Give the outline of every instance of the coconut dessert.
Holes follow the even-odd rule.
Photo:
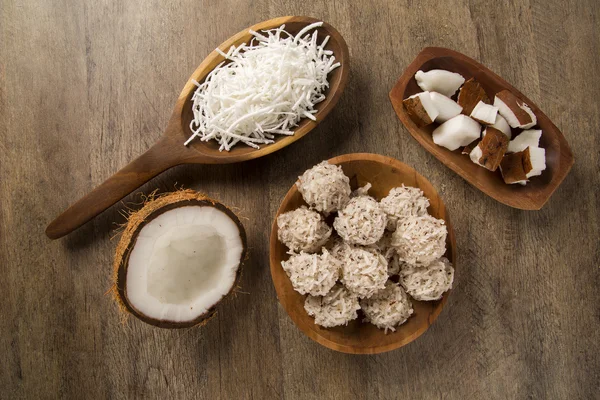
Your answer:
[[[288,247],[289,259],[280,262],[295,291],[307,295],[304,305],[305,311],[314,318],[314,324],[327,328],[348,324],[363,313],[364,320],[387,332],[392,332],[409,319],[413,312],[410,294],[415,301],[438,301],[452,286],[454,269],[445,257],[447,231],[444,221],[428,215],[429,200],[420,189],[403,185],[389,190],[388,195],[379,200],[369,196],[370,183],[366,183],[352,192],[348,178],[340,167],[323,162],[304,172],[297,183],[298,190],[309,207],[302,205],[279,216],[276,225],[278,240]]]
[[[357,311],[360,307],[358,297],[340,284],[336,284],[325,296],[314,296],[310,295],[306,297],[304,308],[309,315],[315,318],[315,323],[326,328],[344,325],[358,317]]]
[[[297,184],[298,190],[302,195],[305,202],[312,208],[316,210],[327,214],[338,210],[344,207],[350,199],[351,190],[350,186],[349,179],[343,172],[339,166],[329,164],[326,160],[306,171],[299,178]]]
[[[392,282],[388,282],[383,290],[379,291],[370,298],[361,300],[360,305],[365,315],[365,320],[372,323],[381,329],[395,331],[395,327],[404,323],[413,313],[412,303],[403,288],[397,284]]]
[[[439,300],[445,292],[451,289],[454,277],[454,270],[448,259],[443,257],[425,266],[418,266],[402,263],[399,274],[399,282],[409,295],[416,300],[427,301]]]
[[[337,216],[334,221],[333,225],[336,231],[344,240],[350,244],[369,245],[376,243],[382,236],[387,225],[387,215],[382,209],[377,201],[371,197],[363,195],[352,198],[344,208],[339,211]]]
[[[398,220],[412,216],[421,216],[427,214],[427,209],[430,204],[428,199],[424,196],[423,192],[418,188],[403,186],[391,189],[388,195],[382,199],[380,203],[383,210],[387,215],[388,222],[387,229],[391,231],[395,231]]]
[[[384,288],[388,277],[388,264],[385,258],[378,250],[371,248],[365,248],[357,246],[349,246],[342,254],[341,281],[351,292],[362,298],[366,298],[370,297],[379,290]]]
[[[428,215],[416,216],[407,218],[398,224],[396,231],[392,234],[392,245],[396,250],[401,259],[411,264],[427,264],[443,256],[446,250],[446,242],[447,230],[444,221]]]
[[[282,262],[282,266],[290,279],[295,290],[302,294],[310,294],[314,296],[322,296],[328,293],[339,278],[341,265],[339,260],[330,254],[327,250],[323,249],[323,253],[319,255],[306,253],[294,254],[286,261]]]
[[[320,214],[303,206],[295,210],[282,214],[277,218],[278,232],[278,238],[283,243],[293,252],[305,251],[310,253],[317,251],[327,242],[332,232],[332,228],[327,225]]]
[[[141,210],[131,214],[117,248],[114,265],[114,282],[113,291],[121,308],[130,312],[145,322],[161,327],[174,328],[189,327],[202,323],[213,315],[215,306],[233,290],[240,275],[240,269],[246,253],[246,237],[244,229],[236,215],[226,207],[219,203],[191,190],[185,190],[157,197],[147,202]]]

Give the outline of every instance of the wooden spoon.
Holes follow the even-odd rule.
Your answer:
[[[302,138],[327,116],[339,99],[347,82],[349,67],[349,56],[347,44],[339,32],[326,22],[317,30],[319,42],[330,36],[326,49],[331,50],[341,66],[330,73],[328,77],[330,86],[325,93],[327,99],[316,105],[316,121],[304,118],[294,130],[294,136],[279,136],[273,144],[263,145],[259,150],[239,144],[230,151],[219,152],[217,143],[213,141],[207,142],[195,140],[187,147],[182,144],[192,135],[189,126],[193,117],[191,99],[196,87],[193,81],[202,82],[205,78],[225,58],[215,51],[211,52],[195,71],[187,82],[178,99],[164,134],[155,145],[70,207],[49,224],[45,232],[50,239],[57,239],[71,232],[90,220],[157,175],[174,166],[188,163],[211,164],[221,164],[234,163],[254,159],[274,152]],[[220,49],[225,52],[232,46],[237,46],[252,39],[249,30],[259,31],[276,28],[284,24],[287,31],[292,35],[298,33],[304,26],[320,21],[314,18],[297,16],[287,16],[273,19],[256,24],[238,33],[220,45]]]

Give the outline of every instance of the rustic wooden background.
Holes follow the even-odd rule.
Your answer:
[[[373,1],[193,0],[63,1],[0,0],[0,294],[0,398],[61,398],[346,399],[361,398],[462,399],[482,398],[597,399],[600,382],[599,174],[600,118],[600,4],[596,1],[526,0],[519,4],[496,1],[383,0]],[[346,37],[351,53],[351,80],[337,108],[321,126],[299,142],[275,154],[242,165],[178,167],[150,182],[142,191],[174,189],[175,184],[200,190],[242,210],[251,248],[242,283],[245,293],[223,303],[218,316],[204,328],[176,331],[156,329],[131,318],[125,326],[107,291],[116,241],[110,239],[123,207],[117,205],[65,239],[50,242],[43,234],[46,225],[66,207],[152,145],[165,127],[173,104],[190,73],[212,49],[229,36],[260,20],[291,14],[316,16],[330,22]],[[354,356],[335,353],[311,341],[296,328],[276,300],[268,269],[268,242],[271,220],[284,194],[300,172],[324,159],[348,152],[374,152],[398,158],[417,169],[440,190],[455,224],[460,257],[455,289],[438,321],[417,341],[399,350],[375,356]],[[526,212],[505,207],[470,186],[421,148],[397,120],[386,94],[416,53],[428,45],[446,46],[478,59],[533,99],[564,133],[577,160],[570,174],[542,211]],[[140,195],[127,197],[128,202],[139,201]]]

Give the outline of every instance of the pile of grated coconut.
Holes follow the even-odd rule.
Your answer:
[[[357,310],[362,309],[364,320],[388,332],[393,331],[414,314],[411,298],[417,301],[437,301],[453,286],[454,270],[449,260],[445,258],[447,229],[444,222],[429,215],[427,211],[430,202],[420,189],[404,186],[393,188],[380,202],[369,195],[370,183],[352,192],[349,179],[340,168],[325,161],[304,172],[297,183],[298,189],[307,205],[281,215],[277,219],[279,240],[289,248],[290,258],[281,263],[296,291],[307,295],[305,309],[309,315],[315,318],[315,324],[328,328],[346,324],[358,318]],[[333,224],[334,233],[322,216],[337,211]]]
[[[233,46],[225,52],[215,49],[226,59],[209,73],[202,83],[194,82],[198,87],[192,97],[193,120],[189,123],[192,133],[185,146],[197,137],[202,141],[216,140],[220,144],[219,151],[228,151],[236,144],[240,142],[254,148],[274,142],[275,135],[294,135],[293,129],[303,117],[315,120],[315,105],[325,100],[325,91],[329,86],[327,75],[339,66],[332,51],[324,49],[330,37],[328,35],[321,43],[317,43],[317,28],[323,25],[322,21],[307,26],[294,36],[285,31],[285,25],[261,32],[249,31],[253,36],[252,40],[237,47]]]

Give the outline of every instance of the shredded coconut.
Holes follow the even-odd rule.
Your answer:
[[[312,34],[307,33],[323,25],[322,21],[307,26],[294,37],[284,30],[285,26],[259,32],[249,31],[253,36],[252,40],[237,47],[231,46],[226,54],[217,47],[216,51],[227,59],[211,71],[202,83],[194,82],[198,87],[192,98],[194,118],[190,124],[192,136],[185,142],[185,146],[196,137],[202,141],[215,140],[220,144],[219,151],[228,151],[239,142],[258,149],[260,144],[273,143],[275,134],[294,135],[293,129],[304,117],[315,120],[315,105],[325,99],[324,92],[329,85],[327,75],[341,64],[336,61],[332,51],[325,49],[329,35],[318,45],[316,29]]]
[[[310,253],[318,251],[328,240],[332,232],[332,228],[328,226],[320,214],[303,206],[295,210],[282,214],[277,218],[278,232],[278,238],[283,243],[293,252],[305,251]]]
[[[388,220],[387,229],[391,231],[395,230],[399,220],[411,216],[422,216],[426,214],[430,203],[419,188],[403,186],[391,189],[388,195],[382,199],[380,203],[381,207],[388,216]]]
[[[344,240],[351,244],[370,245],[376,243],[382,236],[385,230],[387,222],[387,217],[385,213],[381,208],[376,200],[369,196],[360,196],[352,198],[344,208],[338,212],[333,224],[336,231]]]
[[[370,183],[366,183],[364,186],[360,187],[351,193],[350,197],[367,196],[368,196],[368,192],[372,186]]]
[[[339,256],[341,260],[341,281],[349,290],[357,295],[361,298],[367,298],[371,296],[380,289],[383,289],[388,278],[387,272],[388,268],[387,262],[378,250],[371,248],[364,248],[346,245],[343,251],[339,252]]]
[[[357,312],[360,308],[358,297],[339,284],[337,284],[324,296],[307,296],[304,308],[309,315],[315,318],[315,324],[325,327],[332,327],[342,325],[347,325],[348,322],[357,318]]]
[[[392,232],[386,231],[382,237],[375,245],[376,247],[385,258],[388,263],[388,275],[393,276],[398,274],[400,270],[400,261],[395,249],[391,244],[392,236]]]
[[[447,230],[444,221],[428,215],[422,216],[414,216],[403,219],[399,222],[396,230],[392,236],[392,246],[394,246],[401,260],[411,264],[427,264],[443,256],[446,250],[446,242]]]
[[[403,286],[407,293],[416,300],[427,301],[439,300],[446,291],[451,289],[454,277],[454,270],[448,259],[443,257],[425,266],[416,266],[404,263],[402,264],[399,283]]]
[[[340,262],[324,248],[322,255],[314,254],[310,254],[303,252],[291,255],[287,261],[282,261],[282,266],[289,278],[295,290],[302,294],[310,294],[316,296],[326,295],[338,279],[340,274]]]
[[[336,211],[342,208],[348,203],[351,191],[349,179],[343,172],[342,167],[330,164],[325,160],[305,172],[300,177],[296,184],[306,203],[313,208],[324,213],[328,213]]]
[[[368,299],[364,299],[359,302],[366,317],[365,321],[370,322],[381,329],[385,329],[385,334],[388,330],[395,331],[395,327],[404,323],[413,314],[413,310],[411,302],[403,288],[389,280],[384,289],[378,292]]]

